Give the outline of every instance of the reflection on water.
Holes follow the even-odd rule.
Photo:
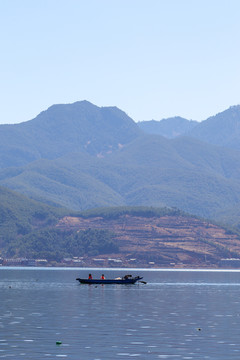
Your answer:
[[[43,359],[64,358],[76,360],[105,360],[138,358],[143,359],[218,359],[230,360],[240,358],[239,332],[240,328],[240,272],[198,272],[166,271],[131,271],[135,275],[143,275],[148,285],[80,285],[74,278],[87,276],[89,269],[74,270],[31,269],[23,270],[0,268],[0,358],[33,359]],[[126,271],[103,270],[107,278],[122,276]],[[95,277],[100,277],[102,270],[91,270]]]

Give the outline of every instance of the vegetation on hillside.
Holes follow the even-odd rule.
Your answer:
[[[39,230],[33,231],[23,236],[15,238],[6,248],[5,251],[7,257],[23,257],[36,259],[39,258],[43,258],[48,260],[60,262],[64,258],[80,257],[85,255],[90,256],[96,256],[100,254],[114,253],[118,252],[118,248],[117,244],[114,240],[114,234],[107,230],[102,230],[90,229],[83,231],[64,231],[54,228],[46,228]]]
[[[70,257],[87,255],[91,256],[103,253],[118,252],[118,247],[114,239],[114,234],[108,231],[101,230],[71,231],[61,231],[55,227],[60,218],[70,213],[65,209],[54,208],[31,200],[21,195],[0,186],[0,255],[8,257],[47,258],[45,259],[58,261],[66,257]]]
[[[176,208],[169,208],[165,207],[163,208],[159,208],[143,206],[123,206],[121,207],[116,207],[100,208],[88,210],[84,212],[79,213],[78,216],[87,218],[96,217],[101,217],[104,219],[116,219],[124,215],[143,217],[147,218],[150,217],[173,216],[181,216],[179,215],[191,217],[192,216]]]
[[[195,215],[218,220],[223,214],[221,210],[235,208],[240,205],[240,158],[238,153],[208,145],[204,146],[197,140],[179,138],[171,141],[157,136],[149,136],[137,139],[117,153],[111,154],[104,158],[91,157],[87,154],[77,153],[65,156],[56,160],[40,160],[21,169],[20,173],[0,171],[0,183],[39,201],[46,202],[50,205],[65,207],[74,210],[85,210],[98,207],[125,206],[135,206],[174,207]]]
[[[48,260],[60,262],[64,258],[69,258],[85,256],[93,256],[119,253],[120,249],[118,240],[119,236],[119,229],[112,231],[111,220],[118,221],[121,216],[127,216],[132,224],[138,219],[142,217],[144,222],[148,221],[146,218],[152,219],[150,223],[167,216],[181,222],[194,224],[197,219],[175,208],[158,208],[142,206],[143,207],[118,207],[94,209],[79,213],[69,211],[65,209],[55,208],[30,200],[23,196],[4,188],[0,187],[0,254],[2,257],[15,258],[17,257],[35,259],[43,258]],[[71,219],[71,215],[75,219],[79,217],[89,220],[89,225],[79,230],[78,226],[58,226],[61,224],[60,220]],[[100,219],[110,224],[108,228],[99,228],[91,227],[91,218]],[[218,252],[220,248],[222,254],[235,254],[234,250],[224,252],[228,246],[223,244],[216,247]],[[227,233],[232,234],[236,234],[235,229],[228,229]],[[214,247],[215,241],[210,239],[210,245]],[[146,253],[144,256],[153,258],[153,254],[150,255]],[[151,241],[151,232],[149,235]],[[206,222],[206,230],[208,226]]]

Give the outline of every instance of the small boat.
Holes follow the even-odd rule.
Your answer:
[[[134,284],[138,281],[139,281],[144,278],[139,276],[133,277],[131,276],[133,275],[125,275],[125,276],[121,278],[109,279],[87,279],[75,278],[82,284]]]

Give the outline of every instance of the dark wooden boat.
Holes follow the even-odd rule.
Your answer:
[[[82,284],[134,284],[138,281],[139,281],[144,278],[139,276],[133,277],[130,275],[125,275],[125,276],[121,278],[111,279],[87,279],[75,278]]]

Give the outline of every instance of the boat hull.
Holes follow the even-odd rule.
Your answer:
[[[135,283],[143,278],[144,277],[137,277],[125,279],[84,279],[78,278],[75,280],[77,280],[82,284],[135,284]]]

